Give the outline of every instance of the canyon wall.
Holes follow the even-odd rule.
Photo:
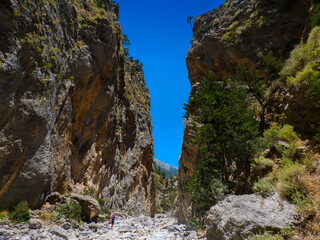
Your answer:
[[[118,19],[119,5],[109,0],[86,1],[48,0],[27,1],[21,0],[5,0],[0,3],[0,163],[0,209],[6,209],[16,204],[21,200],[26,200],[32,209],[39,207],[50,193],[56,191],[61,193],[90,191],[94,196],[105,199],[108,208],[113,210],[120,209],[133,213],[154,214],[153,148],[152,130],[150,112],[150,97],[146,87],[142,68],[138,61],[130,60],[124,53],[122,42],[123,35]]]
[[[189,79],[192,87],[189,99],[195,94],[202,77],[210,70],[220,77],[237,78],[237,66],[244,64],[257,67],[259,53],[265,54],[271,51],[277,56],[288,57],[290,52],[296,44],[298,44],[303,36],[307,35],[310,28],[308,22],[309,12],[311,5],[311,1],[299,0],[278,1],[274,0],[252,0],[234,1],[228,0],[217,9],[211,11],[198,17],[194,20],[192,45],[188,52],[186,60],[189,74]],[[182,146],[182,152],[179,163],[178,179],[179,181],[179,206],[177,212],[178,219],[180,223],[185,223],[193,214],[192,208],[191,193],[185,190],[184,185],[190,183],[194,172],[198,167],[200,160],[199,152],[197,146],[193,144],[191,140],[195,135],[192,125],[192,115],[186,121]],[[262,75],[264,74],[262,69],[260,69]]]

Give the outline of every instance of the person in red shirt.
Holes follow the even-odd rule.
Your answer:
[[[114,225],[115,219],[115,217],[113,213],[110,214],[110,220],[111,228],[112,230]]]

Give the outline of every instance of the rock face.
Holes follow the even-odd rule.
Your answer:
[[[224,240],[239,240],[246,239],[253,234],[258,234],[265,231],[278,232],[283,228],[299,223],[299,218],[296,212],[295,207],[287,202],[282,200],[278,194],[275,194],[274,196],[266,198],[256,195],[252,195],[230,196],[214,206],[210,210],[206,222],[208,226],[207,233],[207,239]]]
[[[130,210],[134,213],[154,214],[152,165],[153,157],[153,147],[151,131],[151,121],[149,111],[150,99],[141,66],[138,62],[131,61],[123,54],[121,29],[118,20],[118,5],[109,0],[85,1],[70,1],[66,0],[40,1],[4,0],[0,4],[0,145],[0,209],[8,208],[23,199],[27,201],[30,207],[38,207],[51,192],[81,191],[87,188],[93,189],[93,195],[105,198],[108,208],[113,209],[121,208]]]
[[[272,51],[277,55],[288,56],[295,44],[299,43],[304,31],[309,12],[310,5],[310,1],[298,0],[282,1],[268,0],[245,0],[241,1],[227,1],[218,8],[196,18],[194,22],[193,33],[194,31],[193,44],[188,53],[186,61],[189,74],[189,79],[192,87],[189,99],[193,96],[200,80],[210,70],[219,76],[232,77],[236,77],[237,71],[237,65],[246,64],[253,66],[257,64],[258,60],[257,52],[261,52],[265,53]],[[190,143],[195,134],[192,128],[192,116],[186,122],[182,146],[182,151],[179,163],[178,179],[179,181],[179,208],[177,213],[179,222],[185,223],[192,213],[191,194],[183,190],[183,183],[188,183],[199,163],[199,157],[198,148]]]

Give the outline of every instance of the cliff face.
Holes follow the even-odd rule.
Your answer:
[[[298,44],[305,31],[309,31],[306,27],[311,2],[302,0],[275,1],[271,0],[246,0],[242,1],[227,1],[218,8],[196,18],[194,22],[193,32],[194,34],[192,47],[190,48],[186,59],[190,80],[192,87],[189,99],[194,95],[201,79],[209,70],[221,77],[237,77],[237,65],[246,64],[250,66],[257,66],[259,52],[267,53],[272,50],[275,55],[287,57],[295,45]],[[182,147],[182,152],[179,163],[178,182],[179,180],[179,203],[178,216],[179,222],[184,223],[192,214],[191,194],[185,191],[183,187],[184,183],[189,183],[195,170],[197,169],[200,159],[197,146],[192,145],[190,141],[194,136],[194,132],[192,128],[192,118],[190,117],[186,122]],[[264,74],[261,68],[261,74]]]
[[[0,189],[0,209],[8,208],[21,200],[26,200],[31,207],[39,207],[47,195],[54,191],[64,193],[70,191],[80,192],[91,188],[95,195],[104,198],[111,209],[121,208],[136,213],[142,212],[153,215],[154,209],[154,198],[152,165],[153,151],[151,121],[149,112],[150,96],[146,88],[141,65],[128,59],[123,53],[121,28],[118,19],[118,5],[109,0],[87,1],[49,0],[41,1],[5,0],[0,2],[0,59]]]

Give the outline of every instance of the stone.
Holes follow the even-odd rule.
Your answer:
[[[66,203],[68,199],[64,196],[57,192],[53,192],[55,193],[52,193],[47,197],[45,201],[51,203],[49,204],[55,205],[57,203]]]
[[[83,218],[89,221],[90,221],[94,218],[99,216],[101,208],[97,200],[92,197],[85,195],[73,193],[70,197],[73,199],[74,199],[80,204],[81,208],[81,214]]]
[[[195,231],[191,231],[187,237],[186,236],[186,240],[192,240],[197,239],[197,232]]]
[[[207,229],[207,239],[224,240],[231,240],[235,239],[240,240],[246,239],[253,234],[258,234],[261,232],[268,231],[279,232],[283,227],[292,226],[301,222],[302,221],[296,212],[295,207],[286,201],[281,199],[281,198],[277,193],[271,197],[265,198],[255,194],[247,195],[241,195],[237,196],[233,195],[228,197],[211,208],[206,219]]]
[[[42,226],[42,221],[38,219],[30,219],[28,222],[28,224],[30,229],[40,229]]]
[[[96,231],[100,226],[99,225],[94,223],[91,223],[88,225],[89,229],[94,230]]]
[[[58,236],[66,240],[68,240],[68,236],[69,236],[68,232],[61,228],[62,227],[57,226],[53,228],[53,230],[52,228],[50,232],[53,234]]]
[[[60,228],[61,227],[66,230],[70,229],[71,227],[72,229],[72,224],[68,222],[63,222],[65,223],[60,224]]]

